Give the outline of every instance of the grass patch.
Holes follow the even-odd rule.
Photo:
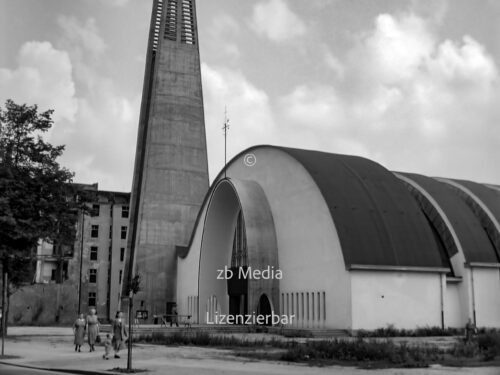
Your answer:
[[[255,347],[272,344],[277,345],[279,340],[272,339],[268,340],[263,339],[259,340],[250,340],[238,338],[233,336],[221,335],[211,335],[206,332],[194,332],[184,333],[176,332],[170,335],[167,335],[162,332],[154,332],[150,335],[140,335],[135,342],[141,342],[164,345],[189,345],[196,346],[229,347]]]
[[[338,364],[368,368],[407,367],[426,367],[434,363],[438,363],[450,366],[481,366],[494,364],[500,353],[500,333],[490,330],[480,334],[471,342],[464,342],[461,338],[450,348],[445,349],[433,344],[419,343],[395,342],[390,339],[380,340],[360,337],[347,339],[321,340],[309,340],[305,342],[272,338],[250,339],[224,335],[212,335],[206,332],[192,332],[182,333],[176,332],[170,335],[160,332],[154,332],[150,335],[143,335],[136,341],[164,345],[178,345],[229,348],[234,350],[236,356],[262,360],[280,360],[290,362],[305,363],[318,366]],[[434,332],[430,330],[424,332]]]
[[[367,330],[359,330],[355,333],[357,337],[376,338],[405,337],[420,337],[443,336],[455,336],[464,334],[464,329],[456,328],[449,328],[443,329],[440,327],[435,326],[431,326],[419,327],[415,329],[398,329],[393,325],[388,325],[388,326],[369,331]]]
[[[340,340],[326,341],[312,341],[301,344],[297,344],[287,350],[280,359],[291,362],[344,362],[358,364],[361,362],[366,363],[386,363],[393,366],[404,367],[427,367],[429,363],[436,362],[443,358],[444,352],[435,346],[410,346],[406,344],[396,344],[390,341],[377,342],[360,338],[353,341]]]
[[[146,369],[132,369],[129,371],[125,368],[116,367],[110,370],[106,370],[111,372],[126,373],[140,373],[149,371]]]
[[[16,359],[21,358],[20,356],[10,355],[0,355],[0,359]]]

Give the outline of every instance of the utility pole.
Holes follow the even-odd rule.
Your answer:
[[[7,319],[6,310],[7,306],[8,288],[8,273],[6,267],[6,261],[4,260],[2,269],[3,271],[3,287],[2,310],[2,336],[1,355],[4,356],[5,337],[6,335],[7,329],[6,331]]]
[[[83,260],[84,238],[84,211],[83,209],[81,210],[82,218],[81,234],[80,253],[80,261],[79,278],[79,282],[78,301],[78,316],[81,312],[81,308],[82,288],[82,274]]]

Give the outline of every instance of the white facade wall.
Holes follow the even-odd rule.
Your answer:
[[[351,271],[352,297],[352,329],[366,329],[371,330],[384,327],[391,324],[400,329],[412,329],[425,326],[441,326],[441,275],[437,273],[381,271]]]
[[[473,281],[472,281],[474,292],[474,302],[476,314],[476,325],[480,327],[500,327],[500,270],[497,268],[479,268],[475,267],[471,269]]]
[[[198,323],[198,291],[199,269],[199,264],[201,244],[205,216],[207,207],[205,205],[202,209],[201,217],[197,227],[195,229],[194,235],[188,255],[184,258],[178,258],[177,263],[177,287],[176,291],[177,299],[177,310],[179,315],[192,315],[191,321],[194,323]]]
[[[444,315],[446,328],[451,327],[463,327],[465,324],[463,320],[463,313],[461,297],[461,288],[463,288],[463,282],[458,283],[447,283],[446,287]]]
[[[350,278],[345,268],[339,240],[328,208],[317,186],[304,168],[294,159],[282,151],[264,147],[252,151],[256,158],[257,164],[251,167],[245,165],[242,157],[231,164],[227,173],[227,177],[259,182],[264,191],[272,211],[276,233],[278,249],[278,262],[284,278],[280,280],[280,314],[292,312],[291,299],[292,293],[294,300],[293,312],[296,316],[293,326],[304,327],[351,328]],[[199,224],[187,258],[178,260],[177,302],[180,314],[186,314],[189,299],[197,289],[202,228],[205,224],[206,206]],[[287,293],[289,297],[288,309],[282,304]],[[213,287],[215,291],[219,289],[214,273]],[[205,302],[199,301],[201,310]],[[221,307],[225,306],[224,301],[220,301]],[[306,304],[309,295],[309,305]]]
[[[285,301],[285,305],[280,307],[281,313],[291,314],[291,299],[293,293],[295,321],[293,326],[302,327],[350,328],[351,324],[350,317],[350,285],[348,272],[346,271],[339,240],[328,208],[317,186],[303,166],[285,152],[270,148],[263,147],[251,151],[255,156],[256,164],[251,167],[245,165],[242,158],[235,161],[229,168],[228,176],[246,180],[255,180],[261,185],[267,197],[273,215],[277,239],[279,266],[283,273],[283,278],[280,282],[280,306]],[[312,319],[312,298],[313,292],[315,301],[315,320]],[[307,293],[309,293],[309,321],[307,317]],[[319,309],[322,311],[318,319],[318,292],[321,300]],[[286,312],[286,296],[287,292],[289,297],[289,308]]]

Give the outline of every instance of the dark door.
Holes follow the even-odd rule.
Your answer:
[[[267,326],[271,326],[272,324],[271,316],[272,314],[272,310],[270,302],[266,294],[263,294],[260,298],[258,308],[258,315],[262,315],[266,317],[265,323],[263,325]]]

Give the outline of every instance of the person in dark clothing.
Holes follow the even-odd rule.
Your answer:
[[[178,315],[176,306],[175,305],[172,309],[172,311],[170,324],[171,328],[174,323],[177,327],[179,327],[178,320]]]

